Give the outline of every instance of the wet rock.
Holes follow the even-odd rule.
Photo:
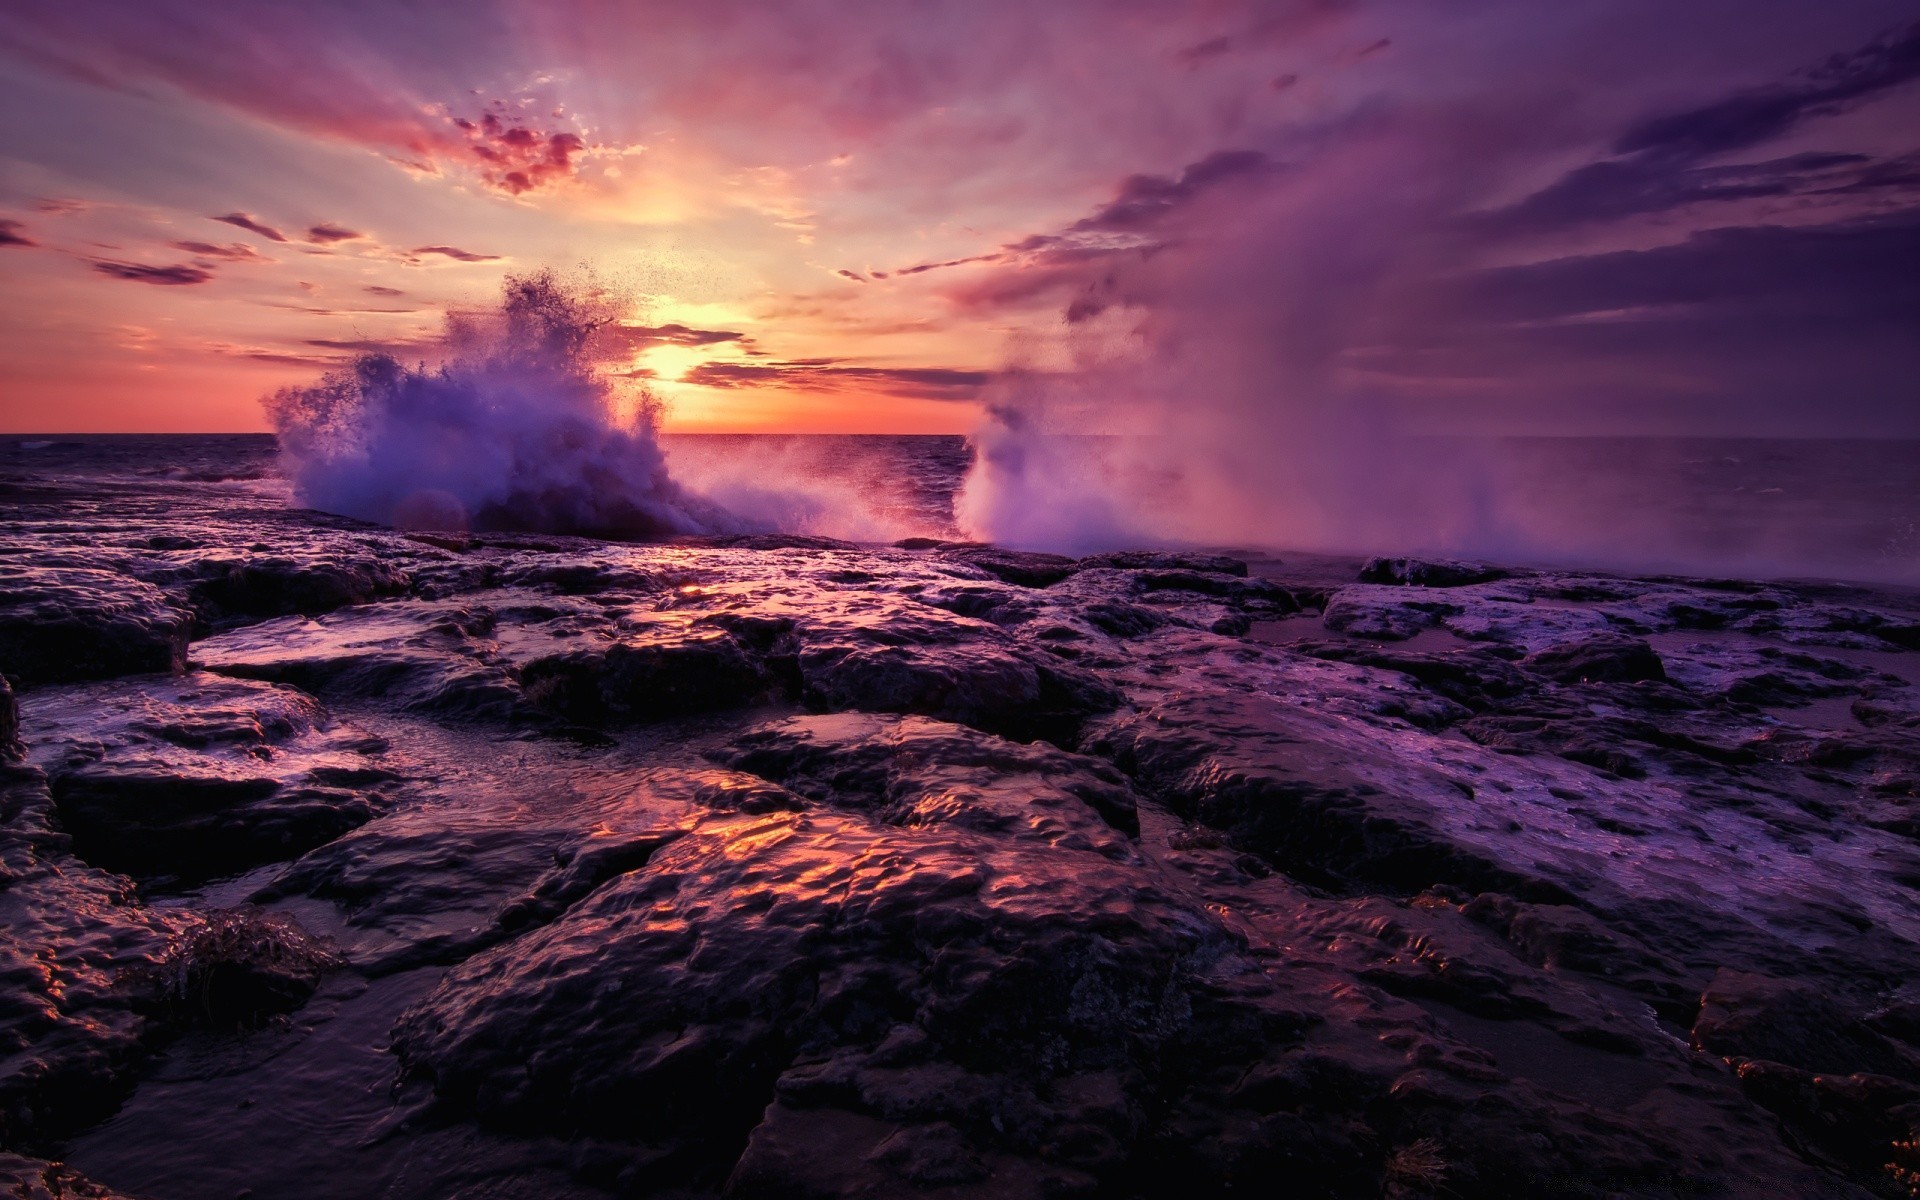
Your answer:
[[[1439,624],[1444,616],[1462,611],[1460,606],[1450,602],[1409,595],[1405,590],[1376,587],[1347,587],[1339,590],[1330,597],[1322,614],[1322,623],[1331,631],[1353,637],[1381,640],[1404,640]]]
[[[77,1170],[63,1163],[30,1158],[18,1154],[0,1153],[0,1193],[12,1200],[128,1200],[121,1194],[95,1182]]]
[[[1742,1061],[1737,1072],[1743,1090],[1757,1103],[1778,1114],[1797,1140],[1841,1161],[1863,1179],[1895,1184],[1908,1193],[1920,1180],[1920,1086],[1904,1080],[1869,1074],[1818,1074],[1767,1060]]]
[[[1430,653],[1352,642],[1306,641],[1289,646],[1294,652],[1332,660],[1399,672],[1416,680],[1436,694],[1475,710],[1484,710],[1505,699],[1520,695],[1532,685],[1525,675],[1498,653],[1480,648],[1449,653]]]
[[[0,765],[17,759],[24,753],[24,748],[19,739],[19,720],[17,703],[13,692],[4,675],[0,673]]]
[[[565,825],[493,825],[443,812],[396,814],[371,823],[300,858],[251,899],[264,905],[300,895],[337,904],[344,914],[344,927],[336,934],[342,954],[360,971],[376,976],[423,965],[456,962],[501,939],[507,931],[494,922],[501,910],[533,890],[567,850],[586,835]]]
[[[1665,680],[1667,675],[1660,657],[1646,641],[1628,637],[1603,635],[1544,648],[1528,656],[1521,665],[1535,673],[1565,684],[1618,683]]]
[[[196,673],[180,677],[86,685],[37,693],[34,700],[35,759],[47,768],[59,816],[83,859],[108,869],[141,875],[203,879],[294,856],[368,821],[392,776],[374,762],[384,745],[349,728],[334,726],[316,700],[287,688]]]
[[[1246,561],[1227,556],[1173,551],[1122,551],[1089,556],[1079,560],[1082,568],[1105,568],[1122,570],[1173,571],[1199,572],[1244,577],[1249,573]]]
[[[346,606],[404,594],[410,586],[409,576],[400,566],[375,558],[341,559],[251,556],[234,559],[208,559],[194,564],[194,576],[185,589],[196,612],[207,624],[297,614],[313,616]]]
[[[1693,1042],[1699,1049],[1729,1058],[1762,1059],[1815,1073],[1901,1075],[1920,1069],[1920,1058],[1907,1054],[1851,1014],[1821,987],[1739,971],[1721,970],[1702,997],[1700,1011],[1693,1027]]]
[[[992,626],[956,618],[949,621],[912,620],[881,625],[802,626],[799,630],[798,668],[807,699],[830,709],[919,714],[1015,735],[1067,738],[1091,714],[1110,710],[1123,700],[1117,691],[1090,674],[1023,649]]]
[[[943,557],[972,566],[1003,581],[1024,587],[1047,587],[1068,577],[1080,569],[1076,559],[1059,555],[1008,550],[991,547],[963,548],[942,551]]]
[[[312,995],[322,976],[341,961],[286,916],[243,908],[198,913],[176,931],[155,963],[122,973],[120,983],[142,994],[174,1024],[234,1028],[254,1027],[268,1017],[297,1009]]]
[[[778,688],[775,681],[757,658],[724,630],[664,626],[603,648],[533,659],[521,669],[522,684],[530,701],[576,723],[597,724],[628,720],[651,720],[752,703]]]
[[[1375,557],[1367,560],[1361,569],[1359,577],[1362,583],[1442,588],[1456,587],[1482,583],[1505,578],[1509,572],[1486,564],[1441,559],[1398,558]]]
[[[1075,1081],[1134,1071],[1192,1020],[1208,948],[1227,944],[1143,879],[1115,872],[1102,857],[1069,851],[1076,869],[1037,878],[1022,851],[945,826],[891,834],[854,815],[818,813],[713,818],[581,901],[557,921],[460,966],[396,1028],[395,1047],[410,1072],[431,1082],[442,1107],[517,1127],[580,1132],[633,1145],[639,1160],[697,1175],[703,1162],[731,1163],[778,1094],[786,1105],[856,1113],[877,1122],[872,1149],[901,1126],[943,1120],[981,1128],[988,1110],[999,1112],[997,1143],[1033,1149],[1081,1123],[1110,1128],[1128,1105],[1070,1099]],[[793,1177],[760,1157],[753,1168],[764,1190]],[[882,1101],[877,1091],[888,1079],[897,1101]]]
[[[0,766],[0,1145],[45,1151],[71,1131],[107,1116],[130,1085],[151,1034],[149,1023],[118,976],[156,963],[173,931],[169,918],[139,905],[131,880],[86,866],[72,857],[69,838],[59,826],[43,775],[33,768]]]
[[[768,779],[818,803],[864,812],[882,822],[919,827],[950,823],[973,831],[1039,839],[1049,844],[1124,859],[1132,857],[1126,841],[1113,833],[1138,835],[1137,800],[1124,777],[1109,764],[1039,744],[1021,745],[959,726],[920,718],[844,714],[799,718],[756,729],[715,754],[722,763]]]
[[[1134,638],[1150,632],[1165,624],[1169,618],[1154,609],[1118,600],[1102,600],[1088,605],[1081,612],[1082,619],[1097,630],[1116,638]]]
[[[157,587],[118,572],[78,567],[27,567],[0,564],[0,663],[15,682],[32,685],[183,669],[192,617],[170,603]]]
[[[1321,717],[1260,695],[1177,694],[1142,712],[1102,721],[1081,749],[1115,761],[1151,795],[1181,815],[1227,834],[1235,846],[1255,852],[1295,878],[1328,887],[1386,886],[1414,894],[1438,882],[1480,890],[1517,891],[1534,899],[1563,900],[1565,893],[1537,878],[1499,865],[1448,838],[1440,808],[1419,798],[1454,791],[1455,785],[1420,768],[1387,763],[1366,753]],[[1393,780],[1375,782],[1370,766]]]

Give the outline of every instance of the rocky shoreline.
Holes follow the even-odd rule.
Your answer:
[[[410,536],[298,511],[104,490],[13,495],[0,553],[0,746],[0,1151],[0,1185],[17,1196],[1183,1196],[1295,1190],[1323,1196],[1906,1196],[1920,1158],[1920,597],[1853,587],[1498,569],[1481,564],[1138,552],[1073,559],[927,540],[870,548],[807,538],[740,538],[645,546],[530,535]]]

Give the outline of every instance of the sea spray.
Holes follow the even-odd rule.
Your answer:
[[[507,278],[499,308],[489,313],[450,317],[438,365],[406,366],[389,353],[367,354],[309,386],[284,388],[266,400],[289,476],[301,501],[321,510],[409,528],[542,531],[636,538],[748,530],[751,525],[674,482],[658,439],[658,404],[637,390],[624,406],[601,362],[600,333],[617,319],[618,304],[589,287],[571,286],[550,271]]]

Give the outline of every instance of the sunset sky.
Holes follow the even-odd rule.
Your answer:
[[[16,0],[0,10],[0,76],[10,109],[0,136],[0,430],[260,430],[259,396],[376,347],[423,353],[447,308],[485,303],[507,272],[582,265],[634,297],[631,368],[652,379],[675,430],[967,431],[1000,371],[1065,372],[1091,327],[1125,339],[1124,315],[1194,302],[1166,273],[1202,244],[1257,267],[1221,284],[1223,310],[1285,313],[1286,330],[1249,320],[1247,337],[1320,338],[1342,381],[1433,425],[1537,431],[1920,432],[1920,32],[1909,0],[1632,0],[1548,5],[1535,0],[1222,0],[519,2]],[[1297,260],[1328,245],[1365,258],[1366,288],[1328,288],[1327,318]]]

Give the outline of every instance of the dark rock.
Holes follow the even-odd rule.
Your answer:
[[[126,575],[99,569],[0,565],[0,664],[16,682],[31,685],[184,669],[191,615],[173,606],[157,587]]]
[[[344,957],[365,974],[380,975],[425,965],[457,962],[532,920],[514,916],[505,927],[495,921],[504,908],[527,905],[526,898],[585,835],[567,826],[501,826],[461,820],[443,813],[402,812],[371,823],[300,858],[252,898],[259,904],[303,895],[340,905],[347,927],[338,935]]]
[[[85,685],[37,695],[35,754],[47,767],[58,812],[81,857],[104,868],[142,875],[203,879],[293,857],[370,819],[379,800],[378,782],[393,778],[370,761],[383,745],[350,729],[332,725],[317,701],[285,687],[193,674],[174,678]],[[365,779],[377,785],[340,787],[340,781]]]
[[[1437,694],[1478,711],[1525,692],[1531,685],[1527,677],[1498,654],[1483,648],[1445,653],[1426,653],[1356,642],[1307,641],[1291,644],[1288,649],[1314,657],[1394,671],[1410,676]]]
[[[195,564],[195,576],[186,591],[197,613],[210,624],[240,618],[261,618],[295,614],[316,615],[346,606],[404,594],[411,583],[406,572],[392,563],[374,558],[347,560],[249,556],[245,558],[206,560]]]
[[[1661,658],[1645,640],[1621,636],[1602,635],[1542,649],[1523,660],[1522,665],[1535,673],[1565,684],[1616,683],[1665,680],[1667,675]]]
[[[0,1145],[46,1152],[68,1134],[109,1115],[131,1084],[152,1032],[133,994],[119,982],[121,973],[151,967],[163,952],[176,918],[140,906],[130,879],[88,867],[71,856],[69,837],[59,828],[42,774],[28,767],[0,767]]]
[[[992,547],[947,549],[941,553],[946,558],[972,566],[1003,581],[1024,587],[1041,588],[1057,583],[1075,573],[1080,567],[1075,559],[1059,555],[1009,550]]]
[[[1080,611],[1086,622],[1102,632],[1117,638],[1132,638],[1141,636],[1164,625],[1168,618],[1154,609],[1118,600],[1092,602]]]
[[[1530,874],[1491,861],[1449,838],[1440,809],[1416,797],[1443,794],[1454,785],[1397,768],[1404,789],[1386,790],[1362,772],[1375,761],[1323,719],[1260,695],[1176,694],[1139,713],[1107,720],[1094,730],[1082,750],[1115,760],[1147,793],[1183,816],[1225,833],[1236,847],[1254,852],[1297,879],[1326,887],[1384,886],[1415,894],[1438,882],[1478,891],[1506,891],[1555,902],[1569,898],[1564,891]]]
[[[1365,583],[1442,588],[1471,585],[1505,578],[1509,572],[1485,564],[1439,559],[1397,558],[1376,557],[1368,560],[1361,569],[1358,579]]]
[[[728,633],[719,629],[661,627],[605,648],[535,659],[521,669],[522,685],[530,701],[576,723],[595,724],[626,720],[651,720],[746,704],[764,697],[776,684],[762,664]]]
[[[990,625],[950,618],[943,622],[903,621],[880,625],[842,625],[801,628],[797,663],[807,699],[830,709],[926,715],[1012,735],[1066,738],[1090,715],[1110,710],[1123,701],[1119,692],[1091,675],[1019,646]]]
[[[949,827],[888,834],[856,816],[822,814],[710,819],[653,856],[647,867],[603,885],[556,922],[463,964],[395,1029],[395,1047],[409,1073],[431,1080],[441,1107],[522,1129],[574,1131],[638,1146],[657,1162],[668,1149],[680,1173],[733,1160],[778,1093],[806,1109],[834,1108],[881,1122],[865,1149],[874,1150],[900,1127],[942,1120],[977,1126],[989,1106],[1000,1113],[1000,1146],[1052,1141],[1080,1122],[1106,1128],[1129,1104],[1072,1097],[1075,1085],[1117,1070],[1129,1089],[1148,1085],[1137,1069],[1196,1018],[1193,991],[1207,989],[1203,952],[1221,936],[1183,914],[1146,879],[1116,874],[1103,857],[1056,850],[1020,851]],[[1037,877],[1023,855],[1037,852],[1079,860],[1074,870]],[[926,1170],[965,1160],[926,1149]],[[872,1096],[889,1076],[897,1103]]]
[[[1336,592],[1328,599],[1321,619],[1327,629],[1347,636],[1380,640],[1404,640],[1438,624],[1443,617],[1461,611],[1458,604],[1408,594],[1405,590],[1368,587],[1345,587]]]
[[[1761,1059],[1816,1073],[1842,1075],[1861,1073],[1899,1076],[1920,1067],[1920,1060],[1904,1053],[1852,1015],[1821,988],[1805,983],[1722,969],[1701,998],[1701,1007],[1693,1028],[1693,1042],[1699,1049],[1729,1058]]]
[[[0,1153],[0,1193],[12,1200],[129,1200],[121,1194],[97,1183],[65,1163],[29,1158],[18,1154]]]
[[[155,964],[123,973],[119,982],[147,995],[147,1001],[176,1023],[224,1028],[251,1028],[270,1016],[298,1009],[312,994],[324,973],[340,964],[340,959],[283,915],[242,908],[199,913],[176,932]]]
[[[1244,577],[1249,573],[1246,561],[1227,556],[1173,551],[1120,551],[1089,556],[1080,560],[1081,568],[1104,568],[1127,570],[1197,572]]]
[[[845,714],[798,718],[752,731],[715,755],[720,762],[771,780],[815,802],[866,813],[885,823],[919,827],[951,823],[970,830],[1041,839],[1052,845],[1129,859],[1132,851],[1112,833],[1139,834],[1136,799],[1125,779],[1111,765],[1041,744],[1021,745],[959,726],[918,718]]]
[[[19,717],[17,703],[13,692],[4,675],[0,673],[0,764],[18,759],[25,751],[19,739]]]

